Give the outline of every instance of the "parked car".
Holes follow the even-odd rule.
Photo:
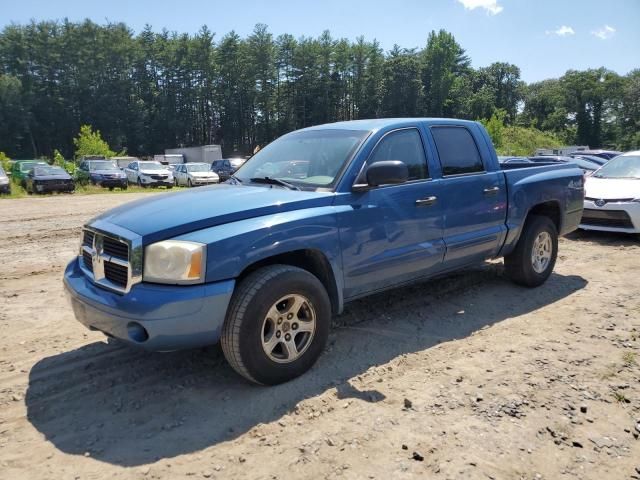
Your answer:
[[[223,351],[233,368],[247,379],[262,384],[278,384],[308,371],[325,348],[332,316],[341,312],[347,301],[504,256],[507,276],[520,285],[540,287],[552,273],[558,252],[558,236],[574,231],[583,215],[583,172],[573,164],[525,165],[502,170],[486,130],[480,123],[453,119],[378,119],[335,123],[293,131],[262,148],[225,185],[144,199],[107,212],[84,225],[79,254],[66,268],[64,280],[77,320],[90,328],[150,350],[166,351],[212,344],[220,339]],[[263,165],[307,161],[306,178],[259,176]]]
[[[535,163],[557,162],[560,163],[572,163],[578,165],[583,171],[585,175],[588,175],[600,168],[601,164],[587,159],[580,156],[573,157],[565,156],[537,156],[535,157],[529,157],[530,160]]]
[[[189,163],[185,164],[175,165],[174,174],[174,181],[176,186],[186,186],[190,187],[202,185],[207,185],[219,183],[220,179],[218,175],[214,172],[210,171],[210,165],[206,163]]]
[[[579,227],[586,230],[597,230],[632,233],[640,233],[640,150],[625,153],[612,159],[587,179],[585,185],[584,213]]]
[[[58,166],[41,165],[37,164],[28,172],[25,181],[25,188],[28,193],[66,192],[73,192],[75,189],[75,183],[71,176],[62,168]]]
[[[10,194],[11,192],[11,186],[9,178],[1,165],[0,166],[0,194]]]
[[[568,155],[572,158],[581,158],[590,161],[599,165],[603,165],[607,163],[608,159],[605,158],[592,155],[584,155],[575,153],[570,155]]]
[[[587,155],[599,157],[608,160],[617,156],[623,152],[618,151],[606,150],[598,149],[596,150],[582,150],[578,152],[573,152],[576,154],[583,155]]]
[[[211,171],[215,172],[218,175],[221,182],[228,180],[234,171],[229,160],[227,159],[220,160],[216,160],[212,162],[211,167]]]
[[[504,164],[511,164],[516,163],[520,164],[525,163],[534,163],[526,157],[518,156],[498,156],[498,160],[501,165]]]
[[[26,179],[28,174],[33,167],[37,165],[48,165],[46,162],[37,160],[14,160],[12,165],[11,172],[11,176],[14,182],[19,183],[24,189],[26,186]]]
[[[127,189],[128,185],[126,174],[120,170],[115,160],[87,160],[80,163],[79,168],[93,185],[98,185],[111,190],[117,187],[123,189]]]
[[[232,168],[232,173],[234,172],[244,164],[247,160],[247,158],[243,157],[233,157],[228,159]]]
[[[171,189],[174,185],[174,178],[172,172],[165,166],[155,161],[133,161],[124,169],[128,182],[143,187],[153,186],[151,187],[164,186]]]

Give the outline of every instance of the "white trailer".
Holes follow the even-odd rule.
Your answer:
[[[158,154],[154,156],[154,160],[164,165],[173,165],[180,164],[184,163],[184,156],[181,154]]]
[[[184,163],[205,163],[212,164],[213,161],[222,159],[221,145],[206,145],[204,146],[180,148],[165,149],[165,156],[168,154],[181,154],[184,158]]]

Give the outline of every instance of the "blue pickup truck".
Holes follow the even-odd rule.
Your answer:
[[[482,125],[467,120],[427,119],[385,119],[342,122],[302,129],[280,137],[251,158],[224,184],[143,199],[114,209],[88,222],[83,229],[79,254],[66,268],[64,281],[76,318],[88,328],[151,350],[168,351],[221,343],[226,358],[238,373],[259,384],[278,384],[309,370],[324,349],[332,316],[340,313],[347,301],[503,256],[507,274],[515,283],[530,287],[540,286],[550,276],[556,260],[559,236],[575,230],[581,219],[583,204],[583,171],[571,164],[500,165],[489,137]]]

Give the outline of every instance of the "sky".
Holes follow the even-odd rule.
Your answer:
[[[243,36],[249,35],[257,23],[264,23],[275,36],[286,32],[296,36],[318,36],[325,30],[329,30],[334,38],[346,38],[352,40],[361,35],[368,40],[377,39],[385,51],[397,44],[405,48],[424,47],[429,31],[443,29],[452,33],[470,57],[475,68],[485,66],[497,61],[509,62],[520,66],[522,79],[529,82],[561,76],[566,70],[605,67],[623,74],[640,67],[640,0],[311,0],[226,0],[101,0],[0,0],[0,28],[12,23],[23,24],[31,21],[63,19],[78,21],[88,18],[98,23],[123,21],[137,33],[148,23],[156,32],[165,28],[170,31],[196,33],[204,23],[215,33],[218,40],[232,30]]]

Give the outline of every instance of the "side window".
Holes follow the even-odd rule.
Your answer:
[[[374,151],[367,161],[368,166],[378,161],[393,160],[399,160],[403,162],[407,165],[409,172],[409,180],[415,180],[428,178],[426,159],[422,142],[418,130],[414,128],[410,128],[392,132],[384,137],[376,147]]]
[[[229,168],[231,167],[231,165],[229,161],[224,161],[224,167]]]
[[[444,176],[483,172],[484,168],[477,146],[470,132],[465,127],[443,126],[441,127],[432,127],[431,130],[439,156]]]

